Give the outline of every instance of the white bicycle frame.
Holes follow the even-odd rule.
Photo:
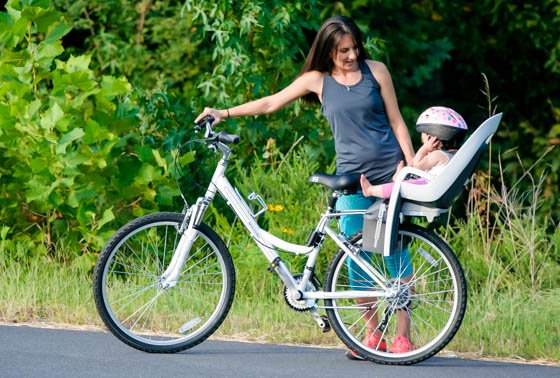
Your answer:
[[[204,197],[200,197],[187,211],[185,219],[187,226],[183,225],[182,235],[168,267],[162,277],[162,286],[165,288],[174,286],[177,282],[181,269],[197,236],[196,228],[200,223],[206,210],[218,191],[226,200],[228,205],[239,218],[269,262],[271,269],[276,272],[296,300],[307,300],[315,307],[314,301],[318,299],[348,299],[386,297],[393,295],[396,288],[391,288],[390,282],[360,255],[361,250],[353,247],[343,236],[331,229],[328,225],[330,218],[346,215],[363,215],[366,210],[333,211],[329,208],[326,212],[322,214],[315,230],[320,235],[328,235],[359,267],[363,269],[377,285],[375,289],[364,291],[355,290],[331,292],[306,290],[307,284],[311,278],[316,261],[323,244],[323,238],[313,246],[294,244],[281,239],[262,229],[255,218],[266,209],[264,208],[255,215],[239,193],[230,183],[225,174],[231,150],[228,146],[220,142],[214,142],[214,145],[223,155],[216,168]],[[309,255],[301,280],[296,280],[277,253],[277,249],[298,255]],[[266,206],[260,196],[253,194],[249,198],[257,199],[262,205]],[[364,309],[369,308],[364,305]]]

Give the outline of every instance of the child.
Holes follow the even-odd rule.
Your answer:
[[[423,144],[417,152],[413,160],[412,166],[422,170],[434,176],[440,174],[443,169],[455,153],[459,143],[461,142],[467,130],[467,126],[462,116],[450,108],[442,107],[431,107],[423,112],[418,119],[416,126],[417,131],[420,131]],[[360,182],[364,196],[372,196],[382,198],[390,198],[394,183],[389,183],[378,185],[372,185],[362,173]],[[421,185],[428,182],[423,179],[410,179],[405,182]],[[404,165],[402,160],[397,168],[394,179],[400,170]]]

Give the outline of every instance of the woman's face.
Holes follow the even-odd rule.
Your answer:
[[[333,59],[334,67],[339,70],[351,70],[356,68],[357,64],[357,60],[359,53],[358,49],[355,45],[353,38],[350,34],[344,34],[341,38],[338,44],[333,53]]]

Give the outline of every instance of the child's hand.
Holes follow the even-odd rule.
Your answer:
[[[432,136],[428,136],[428,137],[426,141],[423,146],[426,152],[430,152],[441,149],[442,145],[441,141],[436,137]]]

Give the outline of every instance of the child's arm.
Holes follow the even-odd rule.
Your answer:
[[[445,155],[441,153],[437,153],[441,144],[441,142],[436,137],[429,136],[428,139],[417,152],[414,159],[413,163],[413,167],[423,170],[428,170],[436,166],[447,163],[447,159]]]
[[[419,161],[414,163],[414,167],[422,170],[426,171],[436,166],[441,165],[447,163],[448,159],[443,153],[439,153],[437,149],[436,151],[431,152],[427,154]]]

